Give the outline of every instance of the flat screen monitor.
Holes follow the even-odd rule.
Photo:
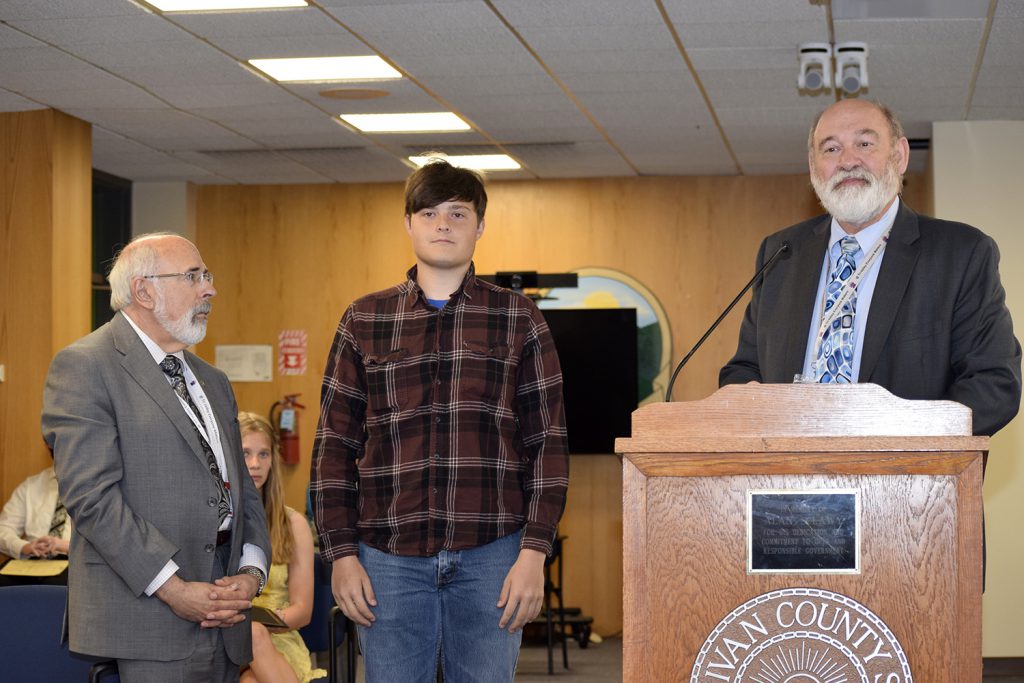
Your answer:
[[[614,440],[618,437],[629,437],[631,428],[631,414],[638,406],[637,321],[636,310],[631,308],[589,309],[542,309],[557,349],[564,381],[564,397],[570,454],[600,454],[615,453]]]

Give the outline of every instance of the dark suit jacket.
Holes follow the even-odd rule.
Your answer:
[[[908,399],[949,399],[972,408],[975,434],[991,435],[1011,420],[1018,411],[1021,394],[1021,347],[1015,338],[998,271],[999,252],[993,240],[972,226],[920,216],[901,203],[880,268],[865,329],[859,381],[879,384],[897,396]],[[754,380],[769,383],[790,383],[802,370],[808,334],[825,251],[829,239],[831,218],[827,214],[793,226],[765,238],[757,257],[758,268],[785,240],[791,244],[791,257],[774,263],[755,290],[743,320],[736,354],[720,372],[720,385]]]
[[[69,597],[67,619],[72,651],[118,659],[178,660],[195,650],[199,625],[179,618],[157,596],[147,597],[144,590],[171,558],[179,565],[178,576],[187,581],[210,581],[218,526],[217,491],[195,430],[159,366],[123,315],[115,315],[112,321],[58,353],[51,364],[44,395],[43,432],[54,453],[60,493],[74,524],[69,555]],[[271,558],[262,503],[243,462],[235,399],[226,375],[186,351],[186,361],[202,385],[214,411],[221,435],[235,512],[228,573],[236,571],[243,542],[256,544]],[[251,629],[248,620],[222,631],[228,657],[240,664],[251,660]]]

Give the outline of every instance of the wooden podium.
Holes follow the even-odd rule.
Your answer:
[[[631,438],[617,439],[616,450],[623,455],[624,681],[731,681],[812,683],[982,681],[982,467],[989,439],[971,436],[971,410],[959,404],[945,401],[903,401],[875,385],[749,385],[728,386],[700,402],[651,404],[634,412]],[[748,548],[779,543],[806,543],[803,529],[843,522],[813,510],[832,491],[854,493],[857,500],[855,543],[859,551],[856,568],[839,571],[753,572],[748,567]],[[757,501],[790,501],[792,492],[810,492],[810,507],[782,517],[765,512]],[[819,552],[818,546],[804,545],[801,553]]]

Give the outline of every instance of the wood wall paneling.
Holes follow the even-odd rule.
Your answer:
[[[23,479],[47,466],[51,461],[41,438],[40,417],[45,376],[54,351],[88,332],[90,315],[91,183],[91,130],[88,124],[52,110],[0,114],[0,283],[0,362],[6,366],[6,381],[0,383],[0,492],[5,500]]]
[[[478,273],[518,269],[557,272],[591,266],[619,269],[640,281],[656,295],[668,313],[677,360],[696,340],[752,274],[757,245],[765,235],[821,212],[805,175],[741,177],[668,177],[490,182],[485,232],[475,252]],[[283,394],[300,392],[308,409],[301,415],[302,461],[285,474],[288,503],[303,510],[323,366],[339,317],[354,298],[398,283],[414,260],[403,224],[402,185],[394,184],[291,186],[203,186],[196,189],[197,242],[208,266],[216,275],[217,296],[207,338],[198,348],[200,355],[212,361],[216,344],[274,344],[281,329],[305,329],[309,338],[308,370],[304,376],[276,377],[272,383],[235,383],[239,407],[264,413]],[[606,634],[621,631],[621,467],[614,456],[573,457],[570,495],[561,530],[570,537],[566,545],[566,600],[595,617],[595,632]],[[742,310],[735,310],[685,370],[676,386],[676,400],[703,398],[717,387],[717,371],[734,351]],[[904,194],[914,207],[921,183],[910,176]]]

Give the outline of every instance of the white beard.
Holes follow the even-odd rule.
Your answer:
[[[208,322],[204,319],[197,319],[196,315],[201,313],[208,314],[213,306],[207,301],[201,302],[176,320],[172,320],[166,313],[163,296],[158,296],[154,314],[161,326],[178,342],[189,346],[197,344],[204,339]]]
[[[839,170],[828,181],[822,178],[812,169],[811,176],[812,184],[822,206],[838,221],[860,226],[865,225],[882,213],[891,200],[898,194],[901,186],[901,180],[897,170],[896,159],[892,158],[881,177],[877,177],[861,166],[850,170]],[[838,183],[851,178],[858,178],[867,181],[867,186],[852,186],[837,188]]]

